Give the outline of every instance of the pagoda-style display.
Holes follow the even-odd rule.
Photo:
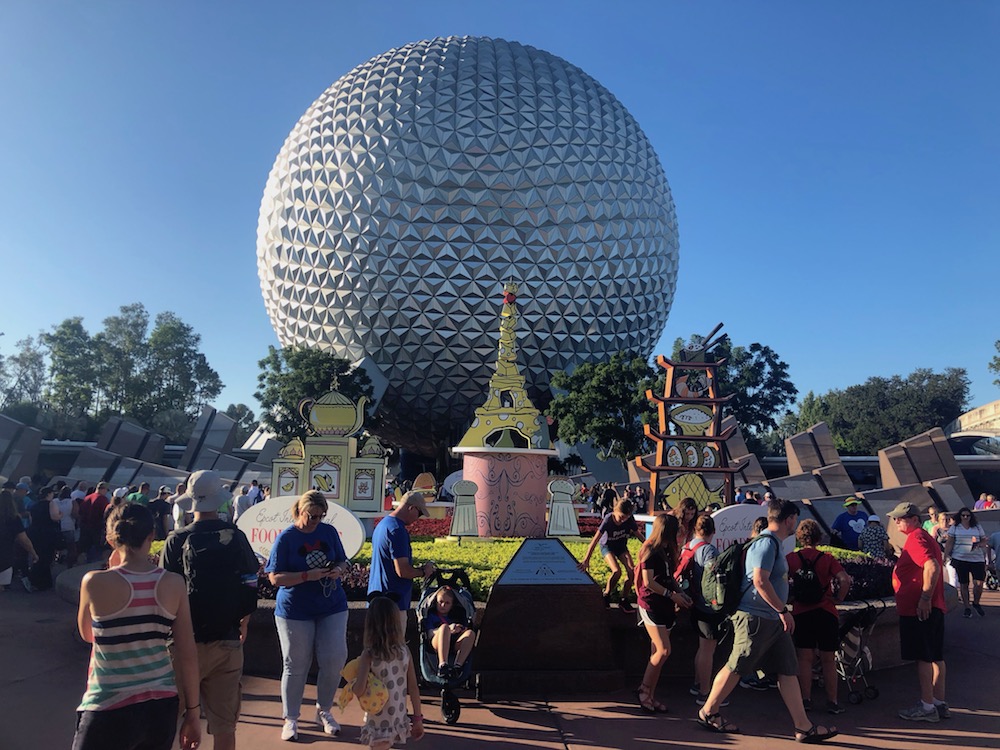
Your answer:
[[[272,484],[276,496],[297,495],[309,489],[322,491],[329,502],[342,505],[356,512],[381,512],[386,473],[386,451],[377,438],[366,433],[357,436],[363,425],[367,398],[363,396],[356,402],[338,391],[338,384],[335,380],[329,392],[318,399],[304,399],[299,406],[299,413],[309,425],[310,435],[303,442],[296,437],[284,447],[272,464]]]
[[[490,379],[485,403],[476,410],[472,424],[453,452],[463,454],[463,478],[476,483],[476,517],[479,537],[540,537],[546,535],[547,459],[557,454],[550,442],[546,420],[528,399],[524,378],[518,370],[516,336],[518,313],[516,301],[518,285],[511,280],[504,284],[503,302],[500,314],[498,354],[494,373]]]
[[[735,425],[722,431],[723,407],[733,396],[719,397],[717,383],[717,370],[726,360],[715,361],[709,350],[723,339],[711,340],[721,328],[721,323],[704,339],[682,350],[679,363],[660,355],[656,363],[666,371],[663,395],[657,395],[647,389],[646,398],[657,405],[659,426],[644,425],[645,435],[655,443],[655,449],[651,464],[640,456],[634,459],[638,468],[649,472],[651,504],[662,493],[665,505],[672,508],[685,497],[692,497],[701,509],[714,502],[722,503],[733,495],[732,476],[745,467],[745,461],[730,467],[725,442],[735,431]]]

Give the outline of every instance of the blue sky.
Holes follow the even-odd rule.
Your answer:
[[[203,336],[203,350],[226,384],[219,406],[242,400],[252,407],[258,360],[276,340],[261,301],[255,254],[258,209],[268,172],[288,132],[313,100],[333,82],[366,59],[412,40],[452,34],[486,35],[521,41],[563,57],[603,83],[635,115],[663,162],[677,208],[681,247],[679,280],[672,313],[655,352],[669,354],[673,338],[710,330],[720,320],[736,344],[767,343],[786,360],[800,393],[847,387],[875,375],[907,374],[917,367],[965,367],[972,380],[973,405],[1000,398],[987,367],[998,338],[1000,207],[1000,3],[986,2],[575,2],[99,2],[8,0],[0,4],[0,251],[3,275],[0,351],[9,355],[16,340],[79,314],[92,332],[121,305],[141,300],[152,313],[174,310]]]

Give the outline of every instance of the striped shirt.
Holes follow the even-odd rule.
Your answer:
[[[165,571],[159,568],[145,573],[135,573],[119,567],[113,569],[129,583],[131,590],[129,602],[120,610],[112,614],[92,617],[94,638],[87,687],[78,711],[95,711],[110,710],[141,702],[174,697],[177,693],[173,668],[167,647],[174,617],[157,599],[156,588]]]

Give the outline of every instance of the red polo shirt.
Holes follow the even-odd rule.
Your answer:
[[[944,581],[943,559],[940,547],[928,533],[920,527],[909,533],[893,572],[892,581],[899,616],[917,616],[916,607],[923,588],[923,564],[932,559],[936,560],[941,569],[931,597],[931,606],[946,612],[943,589]]]

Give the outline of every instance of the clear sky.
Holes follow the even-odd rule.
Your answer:
[[[288,132],[313,100],[334,81],[369,58],[413,40],[453,34],[486,35],[524,42],[564,58],[599,80],[631,111],[660,155],[676,202],[681,244],[680,271],[673,311],[655,352],[669,354],[673,338],[710,330],[720,320],[736,344],[767,343],[786,360],[799,393],[847,387],[875,375],[907,374],[917,367],[966,367],[972,380],[972,405],[1000,398],[987,367],[1000,333],[997,296],[1000,267],[1000,3],[902,0],[825,2],[435,2],[135,2],[6,0],[0,4],[0,256],[3,288],[0,352],[10,354],[16,340],[79,314],[92,333],[121,305],[141,300],[152,313],[172,309],[203,336],[203,350],[226,384],[218,406],[253,401],[258,359],[276,343],[260,295],[255,253],[258,210],[267,174]]]

